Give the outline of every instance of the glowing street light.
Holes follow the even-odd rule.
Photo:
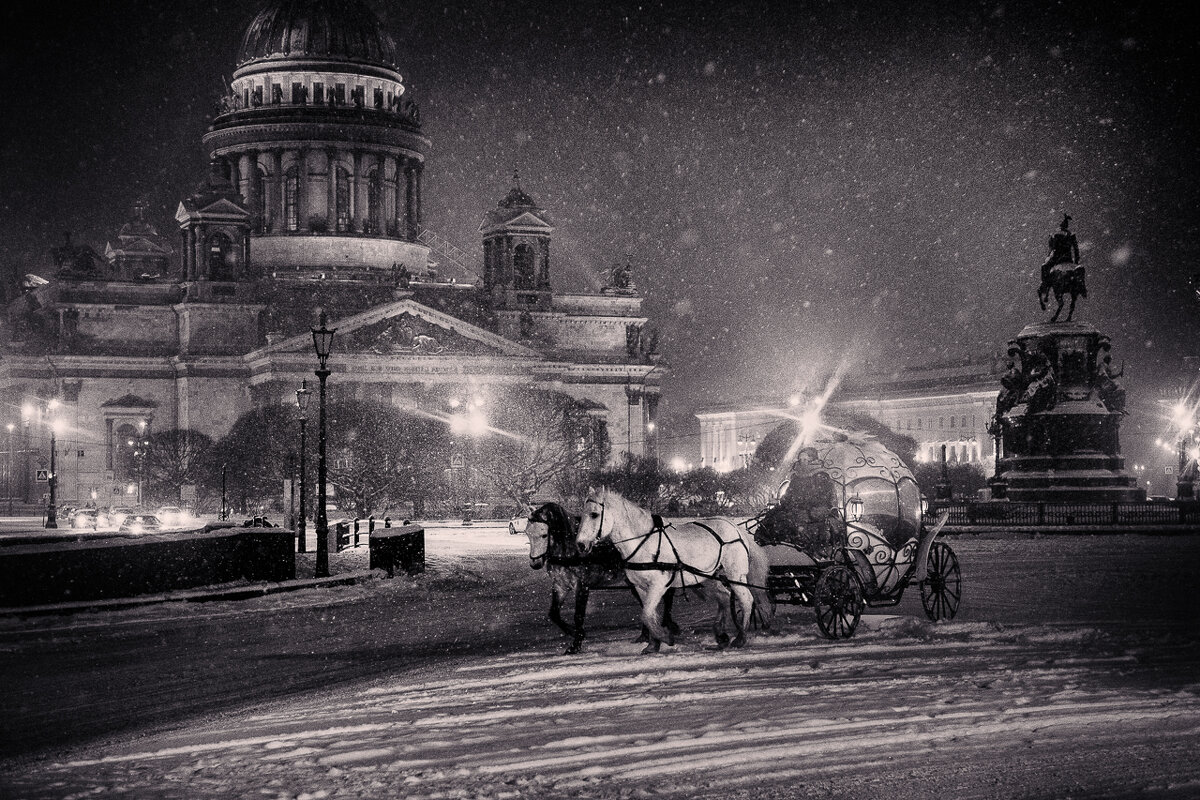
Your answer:
[[[311,392],[307,388],[307,382],[304,378],[301,389],[296,390],[296,402],[299,413],[300,431],[300,516],[298,528],[298,552],[306,552],[306,483],[307,479],[306,466],[306,435],[307,413]]]
[[[329,577],[328,550],[328,525],[326,509],[327,502],[326,491],[326,380],[330,374],[327,363],[336,329],[328,329],[326,313],[322,311],[319,318],[319,327],[311,329],[314,347],[319,363],[319,368],[314,372],[319,379],[319,429],[318,462],[318,505],[316,522],[317,534],[316,564],[315,577]]]

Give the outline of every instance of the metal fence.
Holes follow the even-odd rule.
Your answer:
[[[1108,526],[1115,525],[1142,526],[1192,524],[1200,523],[1200,502],[1190,501],[1156,502],[1072,503],[996,501],[943,504],[931,512],[931,518],[936,518],[938,512],[949,509],[950,515],[947,524],[951,526]]]

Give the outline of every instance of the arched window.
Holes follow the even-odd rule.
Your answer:
[[[348,170],[338,165],[334,170],[336,183],[335,193],[336,197],[336,225],[338,231],[347,231],[351,228],[350,205],[351,198],[350,187],[350,176]]]
[[[266,190],[267,184],[265,170],[256,164],[251,168],[251,173],[253,204],[250,210],[252,215],[252,223],[256,233],[265,233],[267,228],[267,216],[264,212],[266,207]]]
[[[298,203],[299,185],[298,170],[296,166],[292,166],[285,172],[284,189],[284,204],[285,226],[288,231],[297,231],[299,227],[299,214]]]
[[[382,188],[381,169],[375,168],[368,174],[367,189],[367,210],[365,225],[365,232],[372,233],[377,233],[381,230],[382,210]]]
[[[233,259],[233,249],[232,242],[228,236],[220,232],[215,232],[208,237],[209,257],[209,279],[215,281],[229,281],[234,280]]]
[[[533,248],[526,244],[519,244],[514,251],[514,286],[518,289],[536,289],[535,278],[535,260]]]

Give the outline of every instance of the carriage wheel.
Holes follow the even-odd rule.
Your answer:
[[[922,603],[929,620],[936,621],[952,619],[956,614],[961,598],[961,579],[959,565],[956,555],[948,545],[940,541],[933,544],[930,551],[927,577],[920,584]]]
[[[821,572],[814,591],[814,603],[818,626],[823,634],[829,639],[845,639],[852,636],[860,619],[864,604],[862,587],[856,574],[851,568],[841,564],[828,567]]]

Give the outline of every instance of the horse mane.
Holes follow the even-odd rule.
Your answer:
[[[571,515],[559,503],[547,502],[539,510],[543,511],[548,519],[549,543],[548,550],[549,554],[559,557],[570,557],[578,554],[575,539],[576,525]]]
[[[637,505],[616,490],[608,487],[604,487],[598,490],[595,495],[595,499],[607,508],[611,505],[620,505],[620,512],[627,523],[636,530],[637,523],[650,520],[652,525],[653,517],[651,513]]]

